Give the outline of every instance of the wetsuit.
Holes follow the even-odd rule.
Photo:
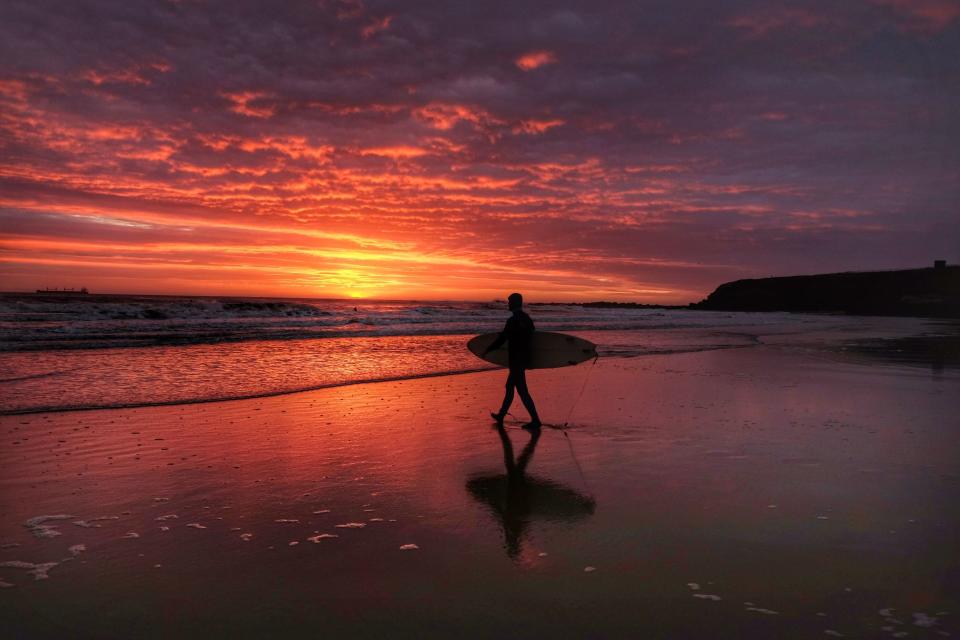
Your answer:
[[[503,403],[499,412],[500,416],[505,416],[514,398],[514,389],[519,394],[522,402],[530,415],[532,421],[539,423],[539,418],[532,398],[529,393],[525,377],[525,371],[530,361],[532,339],[535,329],[533,321],[530,316],[521,310],[517,310],[507,321],[503,330],[497,338],[490,346],[488,350],[492,351],[507,343],[509,349],[508,353],[509,373],[506,384],[506,391]]]

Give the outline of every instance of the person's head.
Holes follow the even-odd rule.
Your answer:
[[[523,300],[521,293],[511,293],[508,298],[508,306],[511,311],[519,310],[522,308]]]

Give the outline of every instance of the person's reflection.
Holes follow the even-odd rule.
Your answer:
[[[471,478],[466,484],[467,491],[477,500],[487,505],[501,524],[504,537],[504,546],[509,556],[515,560],[520,556],[531,521],[539,517],[547,520],[572,522],[589,516],[595,511],[594,499],[582,495],[576,491],[559,483],[526,476],[526,469],[532,458],[541,435],[539,430],[533,432],[530,439],[516,459],[512,443],[503,425],[499,425],[496,429],[502,444],[506,475],[488,476]]]

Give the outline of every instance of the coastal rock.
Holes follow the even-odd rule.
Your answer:
[[[835,312],[863,315],[884,315],[960,317],[960,266],[940,266],[942,267],[893,271],[855,272],[739,280],[722,284],[704,300],[690,307],[705,310],[740,311]]]

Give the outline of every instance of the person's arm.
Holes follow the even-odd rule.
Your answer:
[[[510,320],[508,320],[504,328],[500,334],[484,351],[484,355],[499,348],[507,341],[508,337],[508,333],[510,326]]]

